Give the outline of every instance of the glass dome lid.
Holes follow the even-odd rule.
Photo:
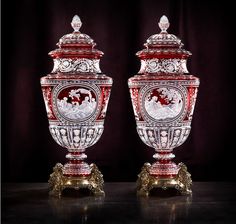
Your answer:
[[[161,30],[161,32],[157,34],[155,34],[149,37],[144,45],[147,48],[140,51],[136,54],[139,58],[143,59],[154,58],[188,58],[191,54],[190,52],[183,49],[182,48],[183,44],[179,38],[174,35],[167,32],[168,27],[169,28],[170,24],[167,17],[163,15],[160,20],[158,25]]]
[[[102,57],[103,53],[103,52],[94,48],[96,44],[92,38],[89,35],[81,33],[80,30],[82,23],[79,16],[75,15],[72,20],[71,25],[74,30],[73,32],[65,35],[60,38],[58,43],[56,44],[60,47],[59,48],[48,53],[53,58],[65,58],[69,57],[80,58],[91,58],[98,59]]]

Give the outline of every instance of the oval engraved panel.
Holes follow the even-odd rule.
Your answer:
[[[89,119],[96,111],[97,106],[98,104],[98,100],[94,90],[86,86],[71,86],[62,89],[58,92],[56,102],[57,109],[60,115],[66,119],[73,121],[83,121]]]
[[[160,86],[162,87],[157,87],[150,89],[144,94],[144,98],[143,105],[147,114],[153,119],[157,121],[168,121],[173,120],[178,117],[183,109],[184,105],[184,101],[183,96],[180,91],[176,88],[167,86]]]

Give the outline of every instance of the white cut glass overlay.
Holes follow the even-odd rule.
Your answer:
[[[65,58],[58,58],[53,60],[54,62],[54,67],[52,71],[52,73],[60,72],[67,73],[79,73],[77,72],[84,73],[101,73],[101,71],[99,65],[99,59],[93,59],[81,58],[77,59]]]
[[[183,98],[179,91],[176,89],[169,87],[159,87],[161,88],[156,88],[152,89],[146,93],[144,104],[145,109],[148,115],[152,117],[153,119],[157,120],[161,120],[172,119],[176,117],[180,114],[183,107]]]

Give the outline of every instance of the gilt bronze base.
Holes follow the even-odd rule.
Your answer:
[[[187,168],[185,164],[181,163],[178,164],[179,169],[178,173],[176,177],[170,178],[162,178],[155,176],[151,175],[149,171],[151,166],[151,164],[147,163],[146,162],[142,168],[141,172],[138,176],[137,185],[137,195],[140,196],[149,196],[150,192],[153,188],[160,188],[164,190],[171,188],[174,188],[183,195],[187,195],[192,193],[191,188],[192,182],[191,178],[191,174],[187,171]]]
[[[50,190],[49,194],[50,196],[61,197],[62,193],[63,190],[67,188],[76,189],[76,190],[83,189],[88,189],[96,196],[104,196],[105,194],[103,189],[104,179],[103,181],[103,176],[95,164],[90,164],[91,170],[91,174],[88,176],[79,177],[75,177],[67,176],[63,175],[63,165],[59,163],[57,163],[53,169],[54,172],[50,175],[49,181]]]

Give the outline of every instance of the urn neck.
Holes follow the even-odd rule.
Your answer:
[[[186,59],[172,58],[167,59],[163,58],[162,59],[154,58],[152,59],[145,59],[141,60],[141,67],[139,73],[140,74],[145,73],[149,73],[154,74],[152,73],[167,74],[181,74],[188,73],[188,72],[186,64]]]
[[[59,73],[57,72],[66,73],[86,73],[84,74],[90,73],[94,73],[98,74],[101,73],[100,67],[99,64],[100,60],[98,59],[79,58],[57,58],[53,60],[54,64],[54,66],[52,72],[53,73]]]
[[[169,151],[163,151],[163,153],[160,149],[153,157],[158,160],[155,163],[154,162],[150,168],[150,174],[153,176],[160,178],[172,178],[176,176],[178,172],[179,168],[178,167],[175,163],[171,161],[175,156],[174,154]]]
[[[89,165],[85,162],[83,161],[88,157],[82,152],[69,152],[66,156],[66,157],[69,161],[64,165],[63,170],[63,175],[68,176],[74,177],[78,177],[89,176],[91,173],[91,169]]]

